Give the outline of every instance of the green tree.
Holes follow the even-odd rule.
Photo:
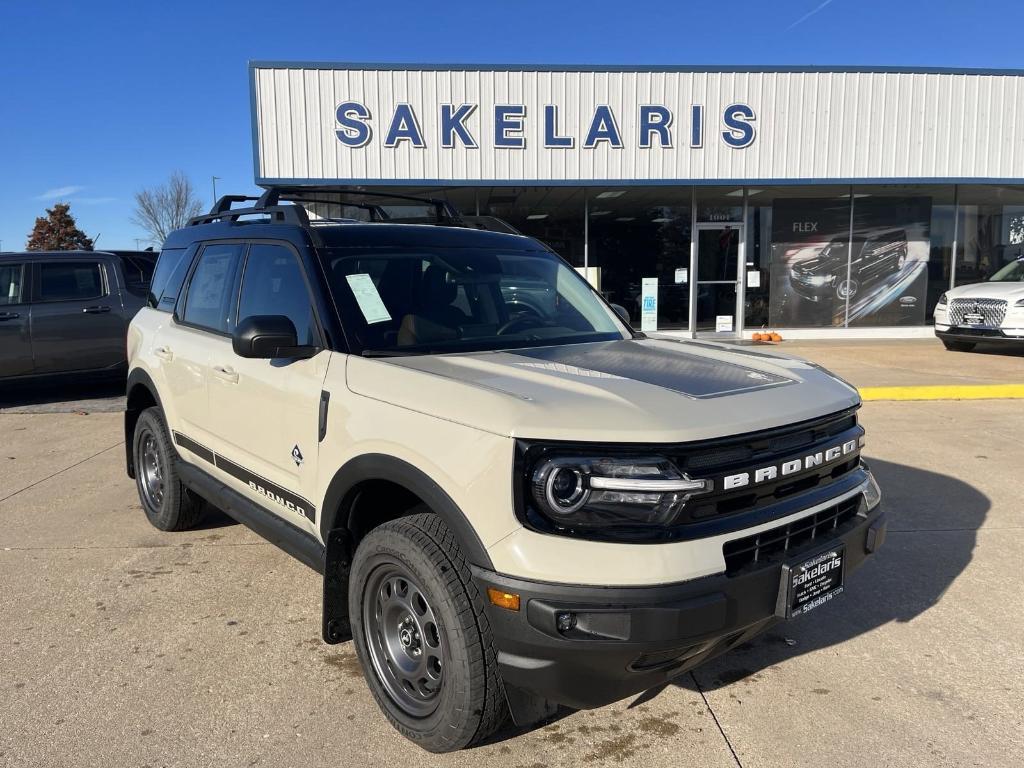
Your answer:
[[[70,211],[70,203],[58,203],[47,210],[47,215],[36,219],[26,247],[27,250],[55,251],[72,250],[93,250],[93,240],[78,228],[75,220]]]

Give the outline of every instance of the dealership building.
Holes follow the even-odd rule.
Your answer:
[[[1007,262],[1024,257],[1024,71],[869,68],[823,68],[390,65],[257,62],[250,65],[254,163],[257,184],[299,187],[310,198],[339,204],[309,203],[315,215],[360,217],[363,213],[329,194],[341,187],[445,199],[465,215],[493,216],[544,242],[584,272],[608,299],[627,308],[637,326],[688,335],[731,337],[767,328],[798,336],[909,336],[930,334],[931,313],[941,293],[953,286],[984,280]]]

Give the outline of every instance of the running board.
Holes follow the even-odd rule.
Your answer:
[[[186,486],[237,521],[322,575],[325,569],[325,548],[313,535],[288,523],[200,469],[179,459],[176,463],[177,472]]]

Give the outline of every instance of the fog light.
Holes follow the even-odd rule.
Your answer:
[[[489,586],[487,593],[490,601],[493,605],[513,611],[518,611],[520,608],[520,598],[519,594],[509,593]]]
[[[576,625],[576,615],[571,612],[559,612],[556,616],[556,626],[558,631],[563,634],[572,630]]]

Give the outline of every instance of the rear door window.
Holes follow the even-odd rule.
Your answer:
[[[223,334],[230,334],[233,328],[231,305],[234,292],[236,269],[245,246],[241,244],[210,244],[204,248],[189,283],[182,319],[185,324]]]
[[[18,304],[22,302],[24,278],[24,264],[1,264],[0,269],[0,306]]]
[[[106,295],[101,264],[96,262],[86,261],[60,261],[39,263],[39,302],[48,302],[96,299]]]

